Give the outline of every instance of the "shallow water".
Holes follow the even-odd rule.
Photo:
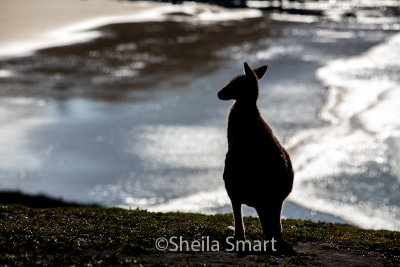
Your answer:
[[[18,189],[30,193],[41,192],[68,200],[87,202],[97,201],[104,205],[145,208],[158,211],[177,210],[211,213],[230,212],[229,200],[223,187],[222,172],[227,145],[225,129],[227,109],[231,103],[218,101],[216,94],[230,79],[241,72],[242,62],[247,60],[253,67],[267,63],[270,71],[260,82],[259,106],[263,115],[292,156],[296,173],[295,187],[283,211],[285,217],[332,221],[347,221],[366,228],[400,229],[398,222],[400,217],[398,191],[399,163],[398,87],[398,41],[396,23],[323,19],[309,24],[285,22],[289,15],[274,14],[240,21],[200,22],[178,16],[172,21],[145,23],[121,23],[104,26],[96,30],[102,37],[80,44],[44,49],[28,57],[3,59],[0,74],[0,135],[0,162],[1,174],[0,185],[2,189]],[[245,209],[245,214],[254,215],[253,209]]]

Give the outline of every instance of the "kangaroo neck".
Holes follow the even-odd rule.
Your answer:
[[[229,114],[227,131],[228,139],[228,149],[231,150],[235,145],[239,145],[239,147],[243,144],[242,140],[246,140],[253,132],[253,131],[262,120],[259,111],[255,102],[251,103],[247,102],[236,101],[232,106]]]
[[[233,104],[231,108],[230,115],[237,117],[237,116],[245,118],[249,116],[258,116],[260,115],[256,102],[251,102],[236,100],[234,104]]]
[[[248,127],[260,120],[262,120],[260,113],[257,106],[255,102],[251,103],[247,102],[236,101],[231,107],[228,120],[228,131],[240,131],[244,127]]]

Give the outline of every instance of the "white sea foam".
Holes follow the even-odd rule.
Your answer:
[[[317,22],[322,19],[338,22],[345,20],[349,20],[356,21],[361,24],[369,25],[375,29],[379,24],[385,29],[392,29],[396,30],[400,29],[400,21],[398,17],[385,14],[387,8],[398,6],[398,1],[375,0],[367,0],[363,1],[355,0],[342,0],[338,1],[334,0],[324,1],[321,0],[317,1],[304,1],[306,2],[286,1],[283,2],[279,1],[248,1],[248,6],[256,8],[270,7],[272,6],[277,7],[282,4],[283,9],[298,9],[300,12],[305,10],[323,13],[324,16],[291,14],[283,12],[281,13],[273,13],[271,16],[272,19],[280,21],[287,21],[307,23]]]
[[[149,209],[151,211],[170,212],[169,211],[194,212],[199,212],[207,214],[215,214],[215,208],[230,205],[230,201],[225,189],[223,187],[216,190],[210,191],[205,192],[205,191],[175,199],[161,204],[150,206]]]
[[[274,45],[270,46],[267,50],[263,50],[256,53],[256,59],[261,61],[277,59],[277,58],[289,55],[298,54],[302,53],[304,49],[304,47],[303,46],[294,44],[295,45]]]
[[[272,14],[271,15],[271,19],[278,21],[301,22],[299,23],[312,23],[318,21],[319,17],[318,16],[308,15],[287,14],[281,13],[283,14],[278,13],[274,13]]]
[[[4,69],[0,69],[0,78],[5,78],[12,77],[14,74],[12,71]]]
[[[296,135],[288,142],[296,171],[295,187],[290,199],[311,209],[315,209],[338,216],[361,227],[379,229],[400,230],[400,211],[397,190],[400,175],[398,161],[400,138],[400,76],[400,33],[356,58],[334,60],[318,70],[317,75],[330,90],[325,106],[321,109],[321,117],[332,124],[323,128],[304,131]]]

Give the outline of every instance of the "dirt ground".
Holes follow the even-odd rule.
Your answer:
[[[139,263],[146,265],[189,265],[221,266],[234,265],[278,265],[323,266],[396,266],[396,263],[392,262],[388,259],[383,258],[381,254],[374,252],[369,252],[343,247],[338,247],[334,244],[317,242],[309,242],[307,243],[300,243],[294,246],[295,250],[299,253],[295,256],[282,256],[260,255],[251,254],[243,255],[225,251],[213,252],[184,253],[172,252],[167,252],[153,255],[142,255],[132,258],[129,262],[134,264]]]

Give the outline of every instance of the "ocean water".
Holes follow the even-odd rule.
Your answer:
[[[297,189],[291,197],[295,201],[301,201],[305,205],[340,217],[359,226],[369,228],[399,230],[400,226],[399,164],[400,124],[398,119],[400,114],[400,65],[398,59],[400,52],[400,34],[396,34],[384,42],[357,56],[329,61],[326,65],[318,69],[317,76],[329,90],[326,102],[321,109],[320,117],[330,123],[325,127],[300,132],[293,136],[289,142],[297,171],[296,184]]]
[[[230,203],[223,185],[222,174],[226,149],[226,118],[230,102],[218,101],[216,94],[229,80],[242,71],[243,60],[254,66],[269,64],[268,73],[260,82],[259,106],[263,116],[290,152],[296,173],[294,188],[283,210],[283,217],[351,223],[366,228],[400,230],[400,198],[398,193],[400,180],[400,105],[400,21],[393,10],[397,10],[398,2],[376,1],[359,2],[351,1],[337,3],[330,1],[314,3],[307,8],[324,8],[326,15],[322,17],[282,13],[263,14],[257,10],[228,10],[204,5],[190,4],[152,9],[146,14],[92,21],[60,32],[83,37],[78,44],[55,43],[50,40],[39,51],[32,53],[37,47],[21,47],[26,56],[16,58],[12,52],[2,53],[0,72],[0,189],[17,189],[27,193],[43,193],[68,200],[87,202],[96,201],[104,205],[128,208],[143,208],[155,211],[188,211],[208,213],[231,212]],[[245,215],[256,215],[253,209],[245,208]],[[350,10],[356,16],[346,16]]]

